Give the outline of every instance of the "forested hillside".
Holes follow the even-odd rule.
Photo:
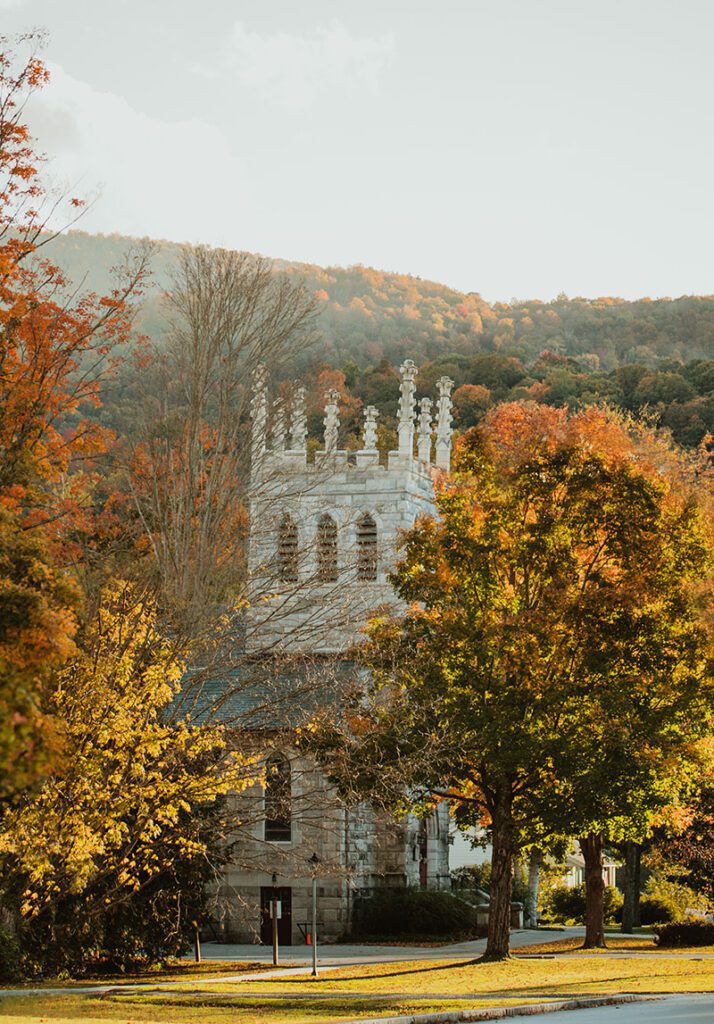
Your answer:
[[[614,298],[589,299],[560,297],[550,304],[536,300],[489,304],[476,292],[465,294],[427,280],[360,267],[328,268],[279,261],[275,264],[287,273],[301,276],[324,306],[321,318],[325,341],[321,356],[336,366],[353,359],[359,366],[374,365],[384,358],[395,362],[408,355],[418,363],[451,353],[470,356],[480,352],[499,352],[532,361],[545,349],[577,358],[585,368],[610,370],[623,363],[636,361],[650,366],[663,357],[685,361],[714,358],[714,295],[630,302]],[[74,231],[52,242],[52,256],[77,280],[87,275],[87,285],[101,291],[109,287],[109,268],[120,263],[133,240],[118,235],[96,236]],[[153,262],[155,292],[166,287],[176,244],[159,242]]]
[[[361,404],[372,401],[388,413],[396,408],[397,380],[392,368],[408,356],[420,366],[420,391],[431,388],[436,378],[446,372],[455,380],[458,424],[463,427],[475,421],[488,405],[510,398],[530,398],[549,403],[576,406],[603,400],[636,412],[646,407],[683,443],[696,444],[714,425],[714,295],[630,302],[615,298],[561,298],[549,303],[534,300],[489,304],[476,292],[464,294],[440,284],[363,267],[330,268],[276,261],[278,271],[301,278],[320,304],[319,325],[322,335],[319,345],[299,356],[295,369],[343,391],[346,434],[356,436]],[[116,235],[96,236],[74,231],[54,240],[47,249],[73,279],[101,292],[111,286],[110,271],[138,241]],[[145,297],[139,327],[151,336],[162,330],[161,293],[168,287],[177,245],[159,241],[152,262],[153,277]],[[320,387],[312,387],[312,427],[320,429]]]

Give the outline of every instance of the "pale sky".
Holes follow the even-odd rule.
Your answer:
[[[222,0],[0,0],[3,33],[39,26],[48,28],[52,82],[30,114],[57,181],[100,197],[80,227],[91,230],[214,244],[324,265],[364,264],[436,280],[492,300],[573,295],[655,296],[714,292],[714,59],[714,3],[707,0]]]

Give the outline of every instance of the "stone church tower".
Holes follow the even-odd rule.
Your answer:
[[[433,477],[451,466],[451,379],[438,380],[436,402],[429,396],[416,400],[417,367],[408,359],[401,367],[397,450],[381,454],[377,447],[378,409],[365,408],[361,448],[355,453],[340,449],[339,393],[326,393],[323,448],[308,459],[304,388],[296,389],[289,409],[277,402],[270,407],[264,368],[255,373],[252,409],[252,452],[249,569],[253,592],[247,617],[246,648],[254,662],[264,665],[296,656],[316,664],[341,664],[341,672],[355,671],[341,656],[358,638],[368,616],[380,605],[396,603],[387,577],[395,559],[399,535],[422,513],[434,514]],[[231,936],[245,941],[261,927],[266,939],[265,905],[274,892],[282,899],[281,940],[285,943],[303,943],[308,919],[309,857],[316,853],[320,862],[320,927],[323,937],[333,937],[349,928],[352,903],[382,884],[448,887],[448,809],[443,803],[426,819],[392,821],[366,804],[349,808],[342,805],[320,772],[286,744],[283,751],[269,753],[266,789],[252,795],[263,804],[265,818],[254,827],[254,848],[246,852],[255,868],[228,870],[226,883],[240,894],[243,910],[227,922]],[[292,810],[276,810],[275,794],[288,792]],[[288,723],[275,722],[275,736],[287,730]]]

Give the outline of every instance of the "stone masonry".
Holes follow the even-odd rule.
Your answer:
[[[361,449],[353,453],[340,449],[339,394],[326,393],[324,447],[309,461],[303,389],[295,389],[289,411],[284,404],[269,406],[265,368],[259,368],[254,377],[249,568],[253,590],[247,619],[246,648],[257,660],[295,654],[334,659],[356,642],[369,614],[380,605],[396,603],[387,576],[395,560],[400,532],[410,527],[421,513],[434,514],[433,478],[451,467],[451,380],[439,379],[437,396],[416,399],[416,367],[409,359],[400,367],[401,377],[397,451],[380,453],[376,445],[378,409],[366,407]],[[290,766],[291,823],[289,840],[268,842],[261,814],[265,793],[257,785],[240,799],[251,806],[252,838],[243,840],[236,865],[227,869],[222,889],[224,912],[222,924],[226,938],[248,942],[260,935],[260,902],[274,882],[290,901],[290,922],[283,923],[283,941],[302,942],[309,917],[310,877],[308,859],[315,852],[319,858],[319,930],[323,938],[333,938],[348,928],[353,899],[380,884],[448,887],[448,808],[444,802],[426,821],[413,816],[395,822],[366,805],[348,808],[341,803],[319,770],[305,758],[297,757],[286,742],[283,753]],[[280,747],[280,722],[265,745],[266,752]]]

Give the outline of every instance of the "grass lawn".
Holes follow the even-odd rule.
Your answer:
[[[609,951],[614,952],[639,952],[665,954],[683,954],[693,956],[704,953],[710,954],[714,952],[714,946],[692,947],[665,947],[661,948],[657,945],[653,935],[631,938],[613,935],[606,935],[607,948],[603,950],[597,949],[590,949],[586,950],[582,948],[582,937],[574,937],[559,939],[519,948],[513,951],[516,955],[526,956],[530,954],[605,954]]]
[[[347,1003],[343,998],[313,1000],[287,999],[279,1001],[243,998],[226,1000],[207,999],[156,1000],[136,994],[130,997],[96,1000],[71,994],[43,999],[40,1004],[27,998],[0,1001],[0,1024],[99,1024],[108,1020],[124,1024],[304,1024],[320,1024],[363,1017],[403,1015],[477,1007],[516,1005],[526,1000],[475,1000],[467,1002],[431,999],[414,1001],[390,998],[351,1000]]]
[[[111,994],[100,998],[76,994],[0,999],[0,1024],[74,1024],[104,1021],[167,1024],[280,1024],[284,1022],[317,1024],[366,1016],[392,1015],[539,1001],[582,994],[705,992],[714,990],[714,963],[693,958],[584,959],[575,956],[551,960],[513,960],[498,964],[468,964],[458,961],[421,961],[348,967],[327,971],[316,981],[307,975],[243,982],[202,983],[200,978],[169,988]]]
[[[320,993],[388,994],[406,997],[436,995],[442,997],[472,995],[476,998],[502,997],[527,999],[586,993],[714,991],[714,961],[684,957],[677,959],[658,957],[630,959],[584,958],[574,956],[556,960],[514,959],[501,963],[482,964],[459,961],[419,961],[340,968],[326,972],[316,981],[307,975],[247,982],[211,985],[211,991],[226,993],[278,993],[288,995],[307,992]]]
[[[271,964],[264,962],[226,961],[211,960],[199,963],[177,960],[163,967],[130,974],[108,973],[99,973],[76,979],[60,980],[50,978],[40,981],[0,984],[0,987],[15,988],[37,988],[82,987],[107,984],[125,985],[142,984],[160,984],[164,982],[188,981],[269,970],[273,969]]]

